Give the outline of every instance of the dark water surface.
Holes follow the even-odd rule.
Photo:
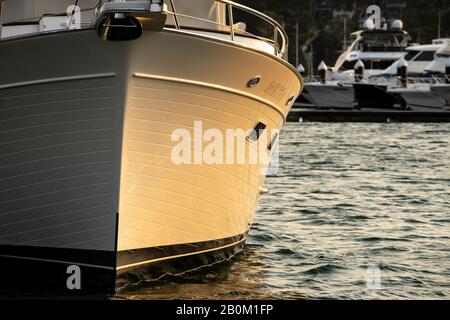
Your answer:
[[[116,299],[264,299],[269,298],[300,299],[450,299],[450,124],[289,124],[281,137],[281,166],[278,175],[268,178],[267,184],[272,193],[262,197],[259,210],[246,249],[231,261],[180,277],[172,277],[159,281],[130,286],[117,294]]]

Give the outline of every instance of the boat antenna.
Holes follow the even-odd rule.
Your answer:
[[[69,29],[72,23],[74,15],[75,15],[77,6],[78,6],[79,2],[79,0],[76,0],[73,7],[69,22],[68,23],[67,28]]]

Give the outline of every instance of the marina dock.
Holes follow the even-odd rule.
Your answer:
[[[450,123],[450,110],[438,109],[430,111],[430,109],[424,108],[423,109],[417,108],[414,110],[391,110],[379,108],[380,109],[374,108],[347,110],[325,109],[299,108],[294,107],[288,116],[287,121],[290,122],[354,122],[377,123],[435,123]]]

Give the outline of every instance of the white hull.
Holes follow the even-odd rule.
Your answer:
[[[268,131],[282,128],[291,105],[285,105],[299,94],[302,84],[294,68],[272,56],[229,43],[175,31],[145,32],[139,40],[128,42],[109,42],[101,40],[93,30],[55,34],[0,43],[0,111],[1,117],[0,142],[0,247],[72,249],[91,251],[118,257],[116,261],[87,266],[91,268],[106,268],[121,273],[171,259],[242,247],[255,214],[260,188],[263,184],[265,167],[261,165],[175,165],[171,159],[171,152],[175,144],[170,138],[174,130],[182,128],[193,133],[194,121],[202,121],[204,129],[214,128],[223,132],[228,129],[250,130],[259,122],[266,124]],[[246,83],[255,76],[261,76],[261,84],[253,88],[246,87]],[[31,66],[26,61],[40,61]],[[74,255],[72,263],[80,264]]]
[[[426,88],[414,88],[396,89],[388,91],[393,92],[400,94],[403,99],[410,107],[418,107],[436,109],[442,109],[445,105],[445,101],[438,95],[430,90],[429,86]]]
[[[450,108],[450,85],[434,85],[436,86],[432,86],[431,89],[434,93],[438,94],[445,102],[445,106],[446,108]]]

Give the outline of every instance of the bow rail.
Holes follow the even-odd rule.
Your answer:
[[[102,13],[102,9],[108,6],[112,8],[117,6],[119,13],[126,13],[134,11],[142,12],[153,6],[158,6],[162,8],[161,12],[167,14],[166,28],[183,31],[207,31],[210,36],[212,31],[219,38],[224,39],[241,44],[249,44],[252,40],[254,45],[261,47],[261,43],[277,57],[287,60],[288,46],[288,37],[283,27],[274,19],[254,9],[230,0],[197,0],[199,7],[213,8],[217,14],[213,14],[199,10],[187,0],[138,0],[134,1],[112,0],[100,0],[92,7],[84,7],[82,0],[76,2],[83,7],[78,11],[83,17],[78,24],[78,28],[90,28],[95,27],[98,18]],[[8,21],[4,26],[17,26],[33,23],[38,24],[43,15],[36,17],[29,17],[16,21]],[[73,18],[68,12],[66,27],[54,28],[54,32],[77,28],[73,26]],[[15,36],[24,36],[28,34],[46,32],[36,27],[33,29],[16,32]],[[65,11],[59,14],[51,13],[43,16],[58,19],[64,19]],[[2,15],[4,19],[3,4],[9,1],[0,0],[0,31],[2,28]],[[53,5],[48,11],[56,9]],[[58,7],[61,11],[66,8]],[[258,40],[259,44],[254,42]]]

